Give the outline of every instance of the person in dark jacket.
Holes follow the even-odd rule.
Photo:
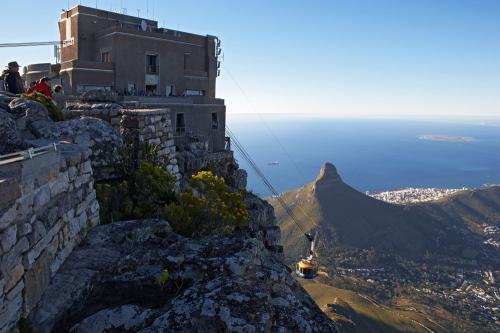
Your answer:
[[[46,77],[44,77],[38,81],[38,85],[37,83],[33,88],[33,91],[36,92],[41,93],[48,97],[52,97],[52,94],[50,85],[51,81],[50,78]]]
[[[8,64],[8,70],[5,74],[4,79],[4,86],[5,90],[14,94],[20,94],[24,93],[24,89],[21,77],[19,73],[19,66],[17,62],[13,61]]]

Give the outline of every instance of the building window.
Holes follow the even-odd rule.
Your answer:
[[[192,68],[191,67],[190,58],[191,58],[189,53],[185,53],[184,56],[184,70],[188,70]]]
[[[158,72],[158,64],[157,60],[158,56],[157,55],[147,54],[146,57],[146,73],[149,74],[157,74]]]
[[[187,89],[185,92],[185,96],[203,96],[205,95],[205,91],[203,90],[197,90]]]
[[[101,53],[101,62],[106,63],[112,62],[111,61],[111,55],[109,51],[105,51]]]
[[[184,114],[182,113],[177,113],[176,116],[176,129],[175,131],[177,136],[185,135],[186,131],[185,125],[185,121]]]
[[[212,121],[212,129],[218,129],[219,126],[218,121],[218,116],[217,112],[213,112],[211,115]]]

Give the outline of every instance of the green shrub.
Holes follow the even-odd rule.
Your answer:
[[[175,178],[162,168],[156,167],[148,162],[140,162],[138,169],[121,181],[98,183],[96,189],[97,198],[100,204],[100,211],[101,223],[107,223],[118,220],[150,218],[157,218],[164,212],[164,205],[176,200],[174,188],[175,182]]]
[[[60,121],[64,120],[64,116],[63,114],[53,100],[53,99],[42,94],[37,92],[32,92],[34,93],[24,94],[22,96],[23,98],[41,103],[43,105],[47,108],[49,117],[54,121]]]
[[[185,236],[200,236],[218,232],[231,233],[246,226],[249,216],[248,212],[244,203],[244,194],[232,191],[222,177],[218,177],[209,171],[202,171],[192,176],[189,189],[177,195],[174,190],[175,178],[162,168],[154,166],[151,162],[139,162],[139,167],[122,180],[113,182],[98,183],[96,186],[97,198],[100,204],[101,223],[131,219],[162,218],[168,221],[176,232]]]

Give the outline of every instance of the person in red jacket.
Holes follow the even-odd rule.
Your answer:
[[[33,87],[33,91],[41,93],[48,97],[52,97],[52,94],[50,86],[51,80],[47,77],[42,77],[44,78],[40,79],[38,83]]]

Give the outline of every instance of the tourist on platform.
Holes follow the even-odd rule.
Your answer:
[[[60,108],[64,106],[65,100],[63,90],[61,85],[56,85],[54,88],[54,93],[53,91],[52,97],[54,101],[57,105]]]
[[[51,82],[50,78],[46,77],[44,77],[37,82],[39,83],[35,85],[33,89],[34,93],[35,92],[41,93],[48,97],[52,97],[52,94],[50,86]]]
[[[20,94],[24,93],[23,81],[19,73],[19,66],[17,62],[13,61],[8,64],[8,69],[4,76],[4,86],[5,90],[11,93],[16,94]]]
[[[29,87],[27,91],[26,91],[28,94],[33,93],[34,89],[34,88],[38,83],[38,81],[34,81],[32,82],[31,82]]]

